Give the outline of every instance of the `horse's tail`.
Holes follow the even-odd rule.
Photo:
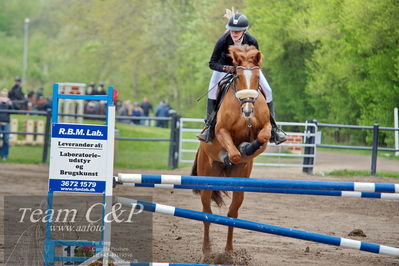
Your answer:
[[[227,196],[228,196],[228,192],[227,191],[212,191],[211,199],[216,203],[218,207],[220,207],[224,205],[225,205],[225,203],[223,199],[222,194],[221,192],[222,192]]]
[[[199,175],[197,173],[197,162],[198,154],[199,150],[198,149],[195,157],[194,163],[192,167],[191,176],[195,176]]]
[[[218,207],[225,205],[224,201],[221,194],[221,191],[212,191],[211,199],[216,203]],[[199,149],[196,154],[194,162],[191,173],[191,176],[196,176],[198,175],[197,168],[198,164],[197,164]],[[196,194],[200,194],[200,190],[194,189],[193,188],[193,193]],[[228,192],[227,191],[223,191],[224,194],[228,196]]]
[[[199,150],[198,148],[194,161],[192,168],[191,175],[191,176],[195,176],[199,175],[197,173],[197,162]],[[200,190],[194,189],[193,188],[193,193],[195,194],[199,194],[200,192]]]

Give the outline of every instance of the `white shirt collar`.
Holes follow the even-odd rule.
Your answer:
[[[241,46],[242,45],[243,37],[237,42],[233,41],[235,46]]]

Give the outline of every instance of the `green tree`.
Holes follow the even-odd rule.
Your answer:
[[[303,16],[308,8],[304,1],[282,1],[274,0],[270,1],[258,0],[247,0],[245,9],[250,21],[250,31],[258,40],[260,49],[264,55],[263,71],[271,86],[273,91],[273,100],[275,103],[279,120],[292,121],[292,120],[301,121],[312,118],[314,110],[308,103],[309,95],[305,89],[308,77],[306,62],[311,58],[315,46],[312,44],[298,32],[298,20],[303,20]]]
[[[43,85],[48,96],[53,82],[77,82],[104,81],[120,90],[122,99],[138,101],[144,96],[149,96],[154,103],[162,99],[170,100],[172,106],[185,116],[203,117],[206,101],[196,102],[196,98],[206,92],[211,74],[208,63],[216,41],[224,31],[226,20],[223,16],[225,8],[235,7],[247,15],[250,21],[249,32],[258,39],[261,50],[265,57],[263,70],[271,86],[279,120],[292,121],[302,121],[314,118],[322,122],[369,125],[377,122],[383,125],[392,126],[392,110],[399,101],[399,51],[398,47],[399,7],[397,0],[334,0],[328,1],[306,0],[246,0],[222,1],[152,0],[148,1],[100,0],[75,1],[53,0],[30,1],[18,0],[0,0],[0,82],[0,86],[10,87],[14,76],[21,76],[23,47],[23,24],[26,17],[31,19],[30,28],[28,70],[28,79],[23,85],[26,91]]]

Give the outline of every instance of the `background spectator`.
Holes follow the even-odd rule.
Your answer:
[[[86,91],[86,95],[95,95],[97,91],[95,88],[95,84],[94,82],[90,82],[88,87]]]
[[[28,93],[27,98],[27,108],[30,112],[31,111],[35,109],[36,109],[36,93],[32,90]]]
[[[123,106],[123,102],[119,99],[118,98],[115,102],[116,111],[118,114],[119,109]]]
[[[140,106],[142,108],[143,112],[143,117],[149,117],[149,112],[153,110],[153,107],[151,103],[149,102],[147,97],[145,97],[144,96],[143,101]],[[150,120],[143,120],[144,123],[142,124],[150,126]]]
[[[44,96],[43,91],[43,87],[40,87],[36,93],[36,100],[42,99],[40,98]]]
[[[119,108],[117,113],[118,113],[119,116],[130,116],[130,114],[132,110],[132,108],[130,100],[126,100],[122,103],[124,104]],[[129,119],[120,119],[122,120],[118,120],[118,122],[130,124],[131,122],[131,120]]]
[[[97,94],[100,95],[106,95],[107,93],[105,90],[104,86],[105,86],[104,82],[100,82],[99,87],[97,89]]]
[[[106,93],[104,86],[104,82],[100,82],[99,85],[99,86],[96,91],[97,94],[95,95],[107,95],[107,91]],[[99,101],[99,114],[104,115],[106,112],[106,101]]]
[[[12,109],[12,103],[10,99],[8,97],[8,91],[7,89],[3,89],[0,93],[0,110],[8,110]],[[3,145],[2,143],[1,154],[2,160],[7,160],[9,151],[9,134],[7,133],[0,133],[2,135]],[[0,113],[0,132],[6,131],[10,131],[10,114],[8,113]]]
[[[23,94],[21,83],[22,81],[20,77],[16,77],[15,80],[14,84],[8,94],[9,99],[11,100],[14,108],[19,109],[26,109],[27,105],[27,104],[24,93]]]
[[[169,110],[171,109],[168,105],[167,101],[166,100],[162,100],[155,110],[155,113],[156,117],[169,117]],[[162,120],[163,121],[157,120],[156,122],[156,126],[166,128],[168,125],[168,121]]]
[[[141,117],[143,113],[143,111],[139,105],[138,102],[135,102],[133,108],[132,112],[132,116],[139,117]],[[133,118],[132,123],[136,125],[140,125],[141,124],[141,120],[137,119],[134,119]]]
[[[84,111],[85,114],[104,115],[106,112],[106,101],[92,101],[86,100],[85,104]],[[99,85],[98,90],[95,86],[95,84],[92,80],[92,82],[90,82],[88,87],[86,90],[86,95],[106,95],[106,93],[104,89],[104,84],[102,81]]]

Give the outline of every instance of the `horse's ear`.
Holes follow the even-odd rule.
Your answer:
[[[238,49],[239,49],[238,46],[233,46],[233,45],[229,47],[229,55],[232,59],[233,61],[233,65],[236,66],[241,65],[243,61],[243,56]]]
[[[242,54],[239,53],[233,50],[230,50],[230,56],[232,57],[233,61],[233,65],[237,66],[241,65],[243,61],[243,57]]]
[[[255,56],[256,63],[254,64],[260,66],[263,60],[263,55],[259,50]]]

